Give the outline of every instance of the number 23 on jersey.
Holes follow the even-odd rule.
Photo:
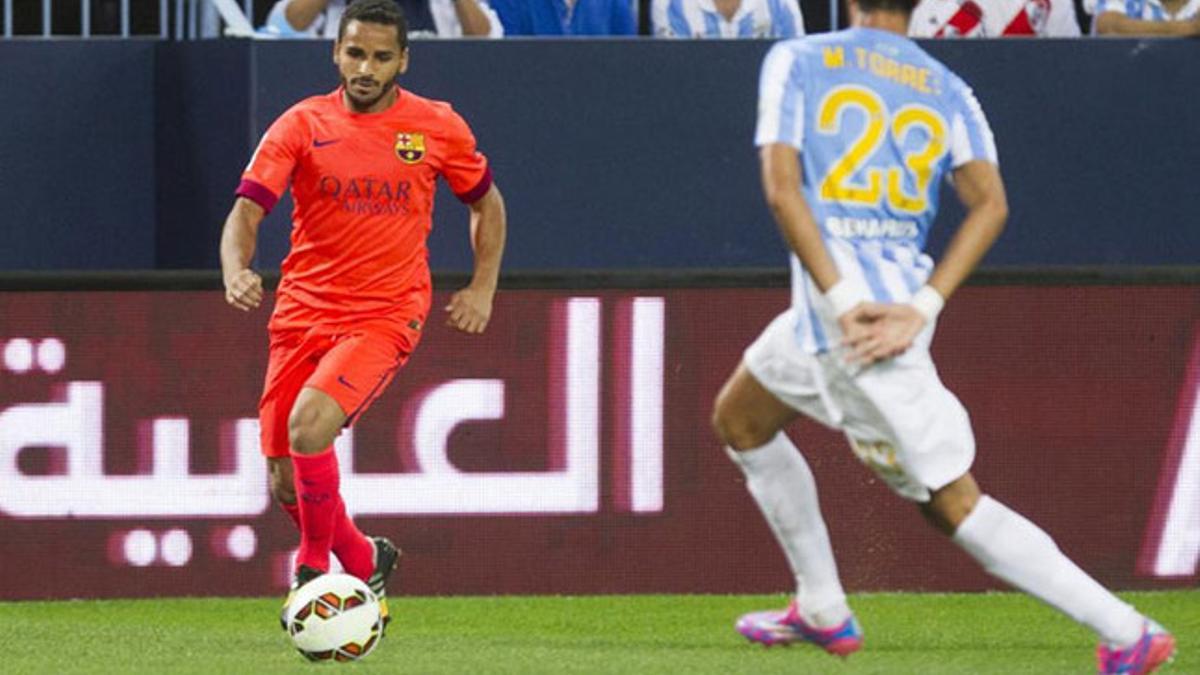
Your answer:
[[[929,207],[929,188],[936,164],[947,152],[948,125],[943,117],[933,109],[919,104],[907,104],[894,111],[889,111],[887,105],[875,91],[860,85],[842,85],[832,89],[822,100],[817,111],[817,132],[826,135],[840,134],[844,115],[855,110],[866,118],[861,132],[832,164],[831,168],[819,182],[819,195],[822,200],[876,207],[881,206],[884,198],[892,209],[908,213],[922,213]],[[902,146],[909,134],[918,128],[925,130],[924,142],[901,158],[902,165],[863,168],[879,150],[889,131],[897,147]],[[906,173],[912,177],[915,194],[906,193],[904,180]]]

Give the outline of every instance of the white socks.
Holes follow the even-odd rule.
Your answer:
[[[1117,646],[1127,646],[1140,639],[1145,618],[1099,584],[1064,555],[1047,533],[1024,517],[984,494],[952,538],[992,575],[1033,596],[1094,630],[1104,641]],[[761,448],[740,452],[727,448],[727,452],[747,477],[747,486],[784,551],[797,581],[797,602],[806,621],[820,628],[837,626],[851,615],[838,575],[826,526],[820,514],[816,485],[806,461],[782,431]]]
[[[952,539],[979,562],[990,574],[1039,599],[1097,632],[1103,640],[1117,646],[1128,646],[1140,638],[1144,619],[1139,613],[1100,585],[1064,555],[1047,533],[1028,520],[987,495],[983,495],[973,510],[959,526]]]
[[[785,435],[781,432],[762,447],[742,452],[727,448],[727,452],[745,474],[749,491],[754,498],[786,555],[797,582],[797,601],[804,619],[816,627],[827,628],[837,626],[851,616],[839,579],[827,530],[820,512],[815,481],[805,459]]]

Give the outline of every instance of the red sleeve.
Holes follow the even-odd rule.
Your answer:
[[[492,176],[487,158],[477,150],[475,138],[467,123],[455,111],[449,110],[444,126],[446,152],[441,168],[441,172],[451,189],[462,202],[469,204],[476,202],[484,196],[492,185]]]
[[[289,110],[274,122],[262,138],[242,175],[236,194],[254,201],[269,212],[287,188],[291,176],[303,150],[307,146],[309,133],[307,127],[296,113]]]

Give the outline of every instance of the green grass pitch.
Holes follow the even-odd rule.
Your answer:
[[[378,649],[361,663],[311,665],[293,650],[277,624],[277,599],[184,599],[0,603],[0,673],[304,673],[314,669],[382,673],[660,673],[787,673],[884,674],[1095,673],[1094,642],[1090,632],[1040,604],[1016,593],[987,594],[861,594],[850,599],[867,635],[865,649],[844,661],[808,646],[766,648],[749,644],[731,630],[734,619],[743,612],[782,605],[783,596],[643,596],[391,598],[395,621]],[[1122,594],[1127,599],[1171,629],[1178,638],[1181,653],[1165,674],[1200,673],[1200,590]]]

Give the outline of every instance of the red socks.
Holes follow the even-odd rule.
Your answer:
[[[332,550],[348,573],[364,581],[368,579],[375,569],[375,549],[371,541],[357,529],[352,520],[347,516],[344,503],[339,496],[337,516],[335,519]]]
[[[348,573],[365,580],[374,571],[374,547],[346,515],[344,503],[339,495],[339,474],[335,452],[330,448],[316,455],[305,455],[292,452],[297,504],[282,506],[299,526],[301,531],[301,542],[296,564],[309,566],[322,571],[328,571],[330,550],[334,552]]]
[[[294,470],[294,483],[300,515],[301,527],[301,541],[296,564],[309,566],[321,571],[328,571],[335,517],[338,511],[339,493],[339,475],[335,453],[330,448],[318,454],[308,455],[291,452]]]

